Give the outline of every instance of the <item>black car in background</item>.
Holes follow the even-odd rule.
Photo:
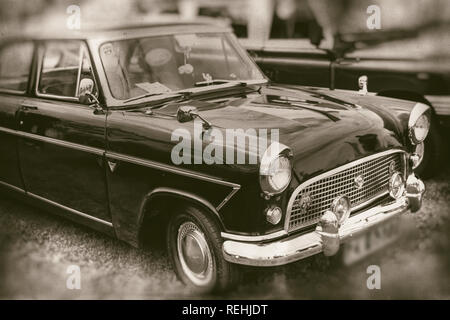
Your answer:
[[[432,107],[433,114],[431,131],[426,141],[417,147],[417,153],[423,155],[417,171],[422,177],[430,177],[445,162],[447,146],[442,138],[450,127],[450,54],[434,50],[433,44],[448,40],[448,33],[432,30],[428,32],[423,32],[421,36],[409,31],[386,32],[378,31],[367,34],[348,34],[335,37],[334,50],[321,49],[311,43],[318,43],[321,39],[269,39],[262,44],[248,39],[241,41],[264,73],[275,83],[324,87],[334,90],[359,90],[360,94],[377,95],[402,99],[424,103]],[[364,91],[361,81],[367,84],[367,92]]]

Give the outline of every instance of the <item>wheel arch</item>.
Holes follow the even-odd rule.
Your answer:
[[[429,160],[435,164],[430,165],[426,165],[421,169],[416,169],[421,176],[427,178],[432,177],[436,171],[436,170],[444,160],[448,158],[448,147],[442,143],[442,137],[445,132],[444,127],[440,125],[436,112],[432,104],[424,96],[419,93],[405,90],[385,90],[377,93],[377,95],[386,97],[402,99],[422,103],[428,105],[431,110],[431,124],[429,136],[426,141],[430,141],[432,145],[436,146],[432,153],[432,157],[437,160]]]
[[[144,198],[141,205],[140,210],[138,226],[138,242],[140,247],[145,241],[145,231],[155,227],[154,223],[164,223],[164,230],[175,208],[188,205],[195,206],[217,222],[222,230],[225,229],[221,218],[215,207],[206,199],[193,193],[173,188],[163,187],[158,187],[149,192]]]

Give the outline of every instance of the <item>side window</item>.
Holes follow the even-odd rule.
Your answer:
[[[29,74],[31,66],[34,46],[32,42],[15,42],[6,44],[0,47],[0,89],[12,90],[21,92],[25,92],[27,88]]]
[[[66,97],[75,98],[88,91],[96,94],[94,79],[87,49],[85,44],[80,41],[52,41],[46,43],[38,85],[38,93]]]

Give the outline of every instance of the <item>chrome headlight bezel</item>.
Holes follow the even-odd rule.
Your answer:
[[[292,163],[291,165],[292,152],[290,148],[283,144],[276,142],[272,142],[272,144],[267,148],[262,157],[259,170],[259,181],[261,189],[263,193],[270,196],[279,194],[286,190],[291,181],[292,177]],[[282,169],[287,176],[284,182],[280,187],[276,187],[273,182],[274,176],[281,172],[272,172],[275,162],[280,162],[278,161],[283,161],[286,165],[288,162],[288,168]]]
[[[405,182],[401,173],[397,171],[393,172],[389,179],[388,185],[389,195],[394,199],[398,199],[403,196],[405,189]]]
[[[266,215],[266,221],[273,225],[277,225],[282,220],[283,212],[281,208],[277,206],[273,206],[266,209],[265,213]]]
[[[410,141],[413,145],[417,145],[423,142],[426,138],[429,132],[431,124],[431,110],[429,106],[425,104],[421,103],[417,103],[412,110],[409,117],[408,124],[408,133]],[[426,131],[419,134],[418,129],[424,130]],[[422,128],[424,124],[427,128]],[[420,126],[417,125],[420,124]]]
[[[351,203],[348,197],[343,195],[340,195],[334,199],[330,207],[331,212],[333,212],[336,216],[338,220],[339,224],[343,224],[347,219],[350,215],[351,211]],[[344,210],[344,212],[341,211]]]

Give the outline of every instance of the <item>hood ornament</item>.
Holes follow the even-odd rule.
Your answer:
[[[362,95],[366,95],[368,92],[368,77],[365,75],[358,77],[358,83],[359,89],[358,94]]]

